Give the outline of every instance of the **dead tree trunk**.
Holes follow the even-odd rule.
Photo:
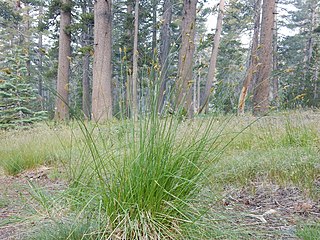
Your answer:
[[[249,87],[253,80],[255,75],[255,71],[257,70],[258,58],[257,54],[257,50],[259,43],[260,26],[261,6],[261,0],[257,0],[255,4],[254,30],[252,41],[251,52],[250,56],[249,63],[245,79],[243,83],[242,89],[240,94],[238,108],[238,112],[239,116],[244,114],[245,102]]]
[[[217,19],[216,31],[214,37],[213,41],[213,45],[210,62],[207,81],[206,80],[205,92],[202,98],[200,112],[204,109],[207,114],[208,110],[210,96],[212,92],[212,85],[215,78],[216,65],[217,61],[219,47],[220,43],[220,39],[222,30],[222,26],[224,10],[225,1],[224,0],[220,0],[219,7],[219,11]]]

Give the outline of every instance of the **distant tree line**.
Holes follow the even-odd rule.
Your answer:
[[[74,0],[0,0],[0,118],[1,127],[25,125],[48,118],[52,118],[58,121],[67,120],[75,116],[96,121],[102,121],[115,117],[122,117],[138,119],[140,115],[156,110],[159,115],[176,114],[191,118],[198,114],[234,112],[240,114],[250,111],[255,115],[264,115],[273,110],[297,108],[317,108],[320,104],[319,89],[320,85],[319,76],[320,3],[316,0],[217,0],[215,5],[209,7],[206,0],[120,0],[98,0],[94,1]],[[216,15],[216,25],[214,29],[207,29],[206,20],[211,15]]]

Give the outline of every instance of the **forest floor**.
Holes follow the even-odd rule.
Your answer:
[[[209,197],[205,201],[210,210],[209,217],[214,225],[216,233],[214,239],[288,239],[316,240],[320,238],[320,113],[300,116],[297,121],[295,116],[288,121],[280,116],[272,117],[257,125],[252,127],[251,131],[242,133],[241,138],[232,142],[225,151],[214,166],[212,172],[210,191],[204,189],[205,195]],[[62,128],[49,128],[43,133],[43,129],[33,130],[32,134],[39,134],[36,138],[28,132],[4,134],[4,138],[0,140],[0,240],[28,239],[31,232],[45,222],[48,215],[43,208],[38,208],[41,203],[40,195],[34,194],[33,185],[54,195],[60,193],[68,186],[65,175],[58,165],[51,162],[39,164],[29,170],[25,170],[14,175],[7,175],[1,168],[1,160],[20,149],[27,156],[33,156],[28,151],[36,148],[34,144],[41,146],[45,149],[51,149],[55,154],[53,160],[62,158],[56,146],[62,143],[60,139],[57,143],[47,142],[54,132],[62,132],[61,139],[66,139],[67,132]],[[244,121],[248,119],[236,119],[230,124],[230,132],[235,130]],[[1,154],[1,150],[13,147],[10,151]],[[304,229],[311,232],[304,235],[299,233]],[[39,144],[33,140],[38,138]],[[40,147],[37,152],[42,154]]]
[[[229,228],[236,233],[234,235],[238,235],[238,239],[302,239],[297,236],[297,232],[300,227],[306,225],[313,225],[319,223],[320,217],[320,200],[310,198],[302,191],[298,188],[293,186],[282,187],[276,184],[261,182],[252,182],[249,186],[241,188],[228,188],[223,193],[224,198],[220,202],[220,207],[217,203],[212,206],[215,212],[222,214],[228,219],[227,223],[224,227],[229,224]],[[320,183],[320,179],[318,179],[318,184]]]
[[[285,239],[287,240],[302,239],[297,237],[296,233],[299,226],[308,224],[312,225],[320,221],[320,199],[313,199],[307,196],[307,194],[293,186],[281,187],[275,184],[264,182],[252,182],[250,186],[239,188],[229,187],[224,190],[218,200],[210,204],[214,215],[224,222],[221,226],[216,226],[222,231],[231,231],[230,239],[244,239]],[[34,227],[37,221],[32,221],[32,212],[36,211],[36,204],[30,194],[30,187],[29,182],[33,182],[44,188],[53,192],[60,191],[66,187],[66,183],[61,180],[48,178],[51,169],[46,167],[41,167],[37,169],[25,171],[17,176],[5,176],[3,173],[0,177],[0,239],[5,240],[24,239],[27,231],[30,227]],[[320,177],[315,183],[320,189]],[[229,239],[227,236],[220,239]]]
[[[2,171],[0,174],[0,239],[3,240],[25,239],[26,235],[25,234],[28,230],[36,225],[38,221],[38,217],[33,220],[36,213],[38,215],[42,213],[37,213],[39,203],[35,201],[34,197],[33,197],[30,183],[38,186],[54,194],[56,192],[60,191],[66,187],[66,183],[62,180],[54,179],[49,179],[48,175],[51,170],[50,168],[44,166],[31,170],[27,170],[15,176],[11,176],[5,175]]]

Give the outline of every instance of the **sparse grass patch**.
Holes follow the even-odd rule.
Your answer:
[[[25,236],[27,240],[67,240],[65,239],[72,240],[95,240],[100,239],[99,234],[93,231],[95,230],[92,226],[90,222],[87,223],[77,222],[70,223],[66,222],[50,222],[50,224],[47,224],[39,228],[37,228],[37,232],[32,234],[29,233],[29,236]]]
[[[295,118],[283,117],[274,117],[270,116],[262,119],[251,126],[237,138],[230,145],[225,151],[218,162],[213,167],[212,182],[220,185],[233,184],[237,186],[244,186],[253,181],[260,180],[272,181],[280,185],[293,184],[306,190],[311,195],[317,195],[315,181],[320,176],[319,159],[319,148],[320,130],[316,119],[312,121],[300,116],[299,121]],[[227,141],[245,126],[241,119],[236,121],[237,124],[231,123],[231,128],[228,128],[224,131],[231,134],[225,134],[221,136],[220,141]]]
[[[67,158],[65,149],[70,147],[70,133],[65,129],[59,129],[58,131],[45,125],[39,125],[31,129],[21,131],[13,130],[5,132],[1,132],[0,149],[0,165],[7,174],[14,175],[19,173],[27,169],[31,169],[41,165],[48,164]]]
[[[3,208],[7,206],[9,202],[7,198],[4,198],[0,196],[0,208]]]
[[[225,185],[226,184],[232,184],[238,186],[244,186],[251,182],[258,180],[256,179],[271,181],[279,184],[283,186],[287,184],[293,184],[306,190],[311,195],[316,194],[316,190],[315,181],[320,174],[320,170],[318,166],[319,162],[319,156],[318,152],[308,148],[298,148],[290,147],[286,148],[282,147],[267,151],[263,150],[254,150],[238,152],[234,155],[227,155],[213,167],[212,181],[217,184]]]

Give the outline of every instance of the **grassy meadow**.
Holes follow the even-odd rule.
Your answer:
[[[160,119],[154,115],[134,123],[129,120],[115,120],[106,124],[97,125],[85,122],[71,122],[66,125],[58,125],[51,123],[42,123],[28,130],[13,130],[0,132],[0,164],[2,179],[13,181],[44,166],[49,168],[46,181],[28,181],[28,195],[33,205],[18,216],[26,227],[30,222],[36,223],[24,230],[21,239],[286,239],[320,239],[320,112],[299,112],[279,113],[258,119],[251,116],[232,116],[198,117],[192,120],[183,121],[170,117]],[[0,217],[0,237],[1,229],[18,223],[11,215],[7,218]],[[3,193],[0,197],[0,206],[10,211],[10,202]],[[55,181],[62,181],[64,185],[63,189],[47,191]],[[15,205],[28,205],[24,199],[24,204],[16,200]]]

